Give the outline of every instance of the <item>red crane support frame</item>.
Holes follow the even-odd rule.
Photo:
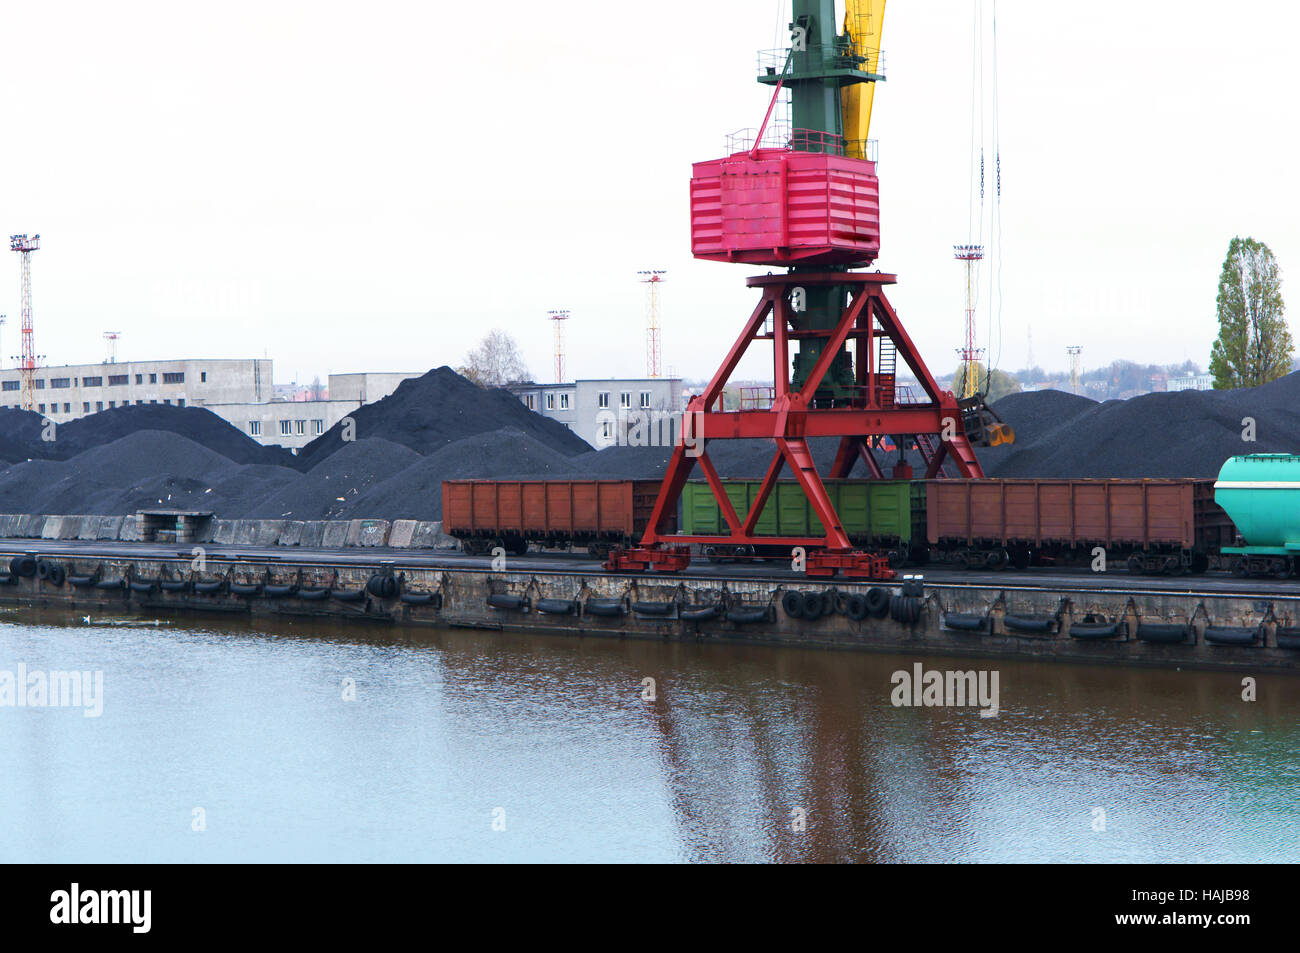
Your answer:
[[[984,474],[966,437],[957,400],[951,392],[941,391],[884,294],[884,286],[897,282],[893,274],[842,272],[768,275],[748,279],[748,286],[762,289],[761,300],[704,393],[691,398],[683,418],[682,436],[700,449],[693,455],[684,439],[678,439],[640,547],[611,554],[607,567],[610,571],[679,570],[689,564],[689,542],[808,547],[808,574],[832,575],[837,568],[847,574],[884,578],[891,576],[883,557],[854,551],[814,464],[808,438],[838,436],[842,439],[829,478],[846,478],[859,457],[874,478],[884,477],[869,449],[877,437],[904,434],[930,437],[935,450],[928,461],[926,478],[936,478],[949,456],[963,478],[981,478]],[[744,519],[736,512],[706,451],[711,440],[771,438],[777,447],[757,495]],[[756,536],[755,527],[785,465],[789,465],[826,532],[824,537]],[[723,389],[750,345],[761,338],[773,340],[775,397],[769,410],[718,411]],[[661,534],[667,515],[674,511],[697,461],[730,531],[730,536]],[[820,285],[848,285],[849,302],[833,330],[798,331],[790,303],[792,289]],[[900,405],[893,401],[894,383],[876,372],[874,343],[883,336],[891,339],[900,357],[913,371],[930,402]],[[851,338],[855,349],[856,396],[846,407],[814,408],[812,399],[834,360]],[[803,337],[828,338],[817,362],[799,389],[791,383],[790,341]],[[771,334],[763,331],[769,315],[773,317]]]

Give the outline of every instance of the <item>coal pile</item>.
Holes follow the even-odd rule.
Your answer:
[[[564,425],[528,410],[517,397],[502,388],[481,388],[445,366],[401,383],[393,394],[377,402],[360,407],[350,415],[355,425],[355,439],[379,438],[405,446],[421,454],[429,454],[454,441],[503,429],[516,430],[564,455],[576,455],[593,449]],[[340,423],[301,449],[297,462],[306,471],[343,447],[344,425]]]
[[[0,458],[67,460],[90,449],[142,431],[165,432],[177,435],[215,452],[238,464],[292,465],[295,459],[291,452],[281,447],[265,447],[207,409],[156,404],[145,404],[113,408],[55,426],[52,440],[43,439],[46,431],[42,416],[33,412],[0,408]]]
[[[1244,453],[1300,451],[1300,372],[1256,388],[1222,391],[1184,391],[1148,394],[1123,401],[1108,401],[1100,404],[1057,392],[1034,392],[1015,395],[998,402],[993,408],[1018,432],[1013,447],[978,451],[988,475],[1002,477],[1213,478],[1227,458]],[[1243,441],[1244,418],[1255,419],[1256,441]]]
[[[248,507],[245,514],[250,518],[311,520],[340,518],[351,510],[358,497],[374,485],[397,475],[424,458],[410,448],[379,438],[370,438],[343,444],[341,449],[323,459],[317,466],[281,485]],[[383,514],[373,513],[374,518],[385,518]]]

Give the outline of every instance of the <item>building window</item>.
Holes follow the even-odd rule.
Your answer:
[[[631,392],[621,392],[620,397],[620,407],[631,408]]]
[[[34,389],[45,389],[45,383],[44,379],[33,379],[33,385]]]
[[[171,404],[171,400],[169,399],[164,399],[163,402],[166,406]]]
[[[45,411],[45,404],[42,403],[38,405],[38,412],[44,415]]]
[[[144,404],[144,403],[143,399],[137,399],[135,402],[137,406],[140,406]]]
[[[261,421],[253,420],[255,421],[249,421],[248,426],[250,435],[256,437],[261,435]]]
[[[116,401],[110,401],[109,404],[110,409],[116,408]]]
[[[317,435],[323,434],[324,430],[324,419],[313,419],[313,433]]]
[[[66,377],[64,378],[52,378],[50,381],[50,387],[53,389],[65,389],[71,387],[71,379]]]
[[[151,384],[157,384],[157,373],[152,373],[149,375]]]
[[[108,379],[108,386],[124,386],[128,384],[128,375],[110,375]]]
[[[70,408],[70,402],[65,402],[63,405],[63,411],[66,415],[66,413],[71,413]]]
[[[605,439],[612,438],[612,422],[607,420],[601,421],[601,437]]]
[[[524,402],[526,406],[529,410],[535,410],[534,395],[529,394],[524,397]]]
[[[201,372],[201,382],[206,382],[207,380],[207,372]]]
[[[609,408],[609,392],[599,392],[598,397],[598,408]]]
[[[279,429],[280,435],[285,436],[291,435],[291,420],[279,420]]]
[[[177,406],[183,408],[185,407],[185,399],[180,397],[177,401]]]
[[[82,379],[82,387],[101,387],[103,378],[99,376],[94,377],[86,377]]]
[[[569,409],[569,393],[562,393],[560,396],[560,409]]]
[[[649,391],[642,391],[640,394],[640,408],[649,408],[651,405],[651,401],[652,393]]]
[[[5,380],[0,386],[5,391],[18,391],[20,388],[20,381],[16,380]]]
[[[135,374],[136,379],[135,382],[138,386],[143,383],[143,374]]]
[[[554,393],[548,392],[546,395],[546,410],[555,410],[555,397]]]
[[[103,411],[104,407],[103,401],[97,401],[95,408],[97,412]]]
[[[83,402],[83,413],[90,413],[90,402]]]
[[[306,420],[295,420],[295,435],[305,435],[306,431]]]
[[[182,371],[177,373],[163,373],[163,382],[166,384],[179,384],[184,383],[185,374]]]

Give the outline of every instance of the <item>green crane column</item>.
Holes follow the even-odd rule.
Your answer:
[[[791,89],[792,122],[797,148],[810,151],[822,151],[816,138],[800,140],[801,131],[843,135],[840,77],[832,75],[835,56],[842,43],[835,15],[835,0],[793,0],[792,38],[801,30],[806,43],[806,51],[793,50],[788,84]],[[807,310],[793,315],[800,330],[832,330],[847,304],[848,286],[811,286],[805,289]],[[850,355],[847,349],[834,361],[817,392],[818,404],[849,397],[854,380]],[[823,338],[802,338],[793,363],[793,380],[796,387],[800,386],[820,357],[826,342]],[[792,267],[791,274],[807,271],[848,270],[815,266],[810,268]]]

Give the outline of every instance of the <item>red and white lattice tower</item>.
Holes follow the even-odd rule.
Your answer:
[[[548,312],[549,319],[554,322],[554,329],[555,341],[554,345],[555,357],[555,383],[560,384],[564,382],[564,322],[570,318],[570,312],[566,310],[554,310]]]
[[[965,263],[966,279],[965,339],[964,347],[958,350],[963,372],[963,383],[960,397],[967,398],[977,395],[980,391],[979,370],[979,362],[984,350],[977,347],[975,316],[975,264],[983,259],[985,253],[981,245],[954,245],[956,259]]]
[[[39,234],[30,237],[25,234],[11,235],[11,250],[19,253],[21,262],[21,339],[22,345],[20,361],[22,404],[24,410],[34,409],[34,390],[33,383],[37,362],[34,348],[30,267],[30,254],[39,248]]]
[[[115,364],[117,355],[117,342],[122,335],[120,331],[104,331],[103,336],[107,343],[107,354],[106,363],[111,364]]]
[[[648,378],[660,378],[662,374],[662,357],[659,315],[659,286],[664,280],[665,270],[643,270],[638,272],[649,291],[646,340],[646,370]]]

